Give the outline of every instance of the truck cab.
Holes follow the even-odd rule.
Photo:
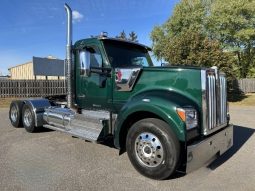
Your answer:
[[[104,36],[102,37],[81,40],[75,43],[73,55],[74,57],[74,71],[76,89],[74,89],[75,101],[80,108],[95,109],[114,110],[117,112],[121,107],[121,103],[117,96],[123,96],[122,91],[130,92],[135,81],[134,77],[139,76],[134,74],[129,80],[129,78],[132,72],[140,70],[143,67],[154,66],[148,53],[148,47],[133,42],[110,38]],[[128,90],[124,90],[125,87]],[[119,70],[124,69],[126,70]]]
[[[37,131],[41,127],[57,130],[93,142],[100,142],[110,135],[113,137],[115,147],[121,150],[127,151],[129,159],[138,172],[150,178],[157,179],[165,179],[181,168],[186,172],[190,172],[211,161],[228,150],[233,144],[233,126],[229,124],[229,119],[227,105],[227,91],[225,74],[221,73],[217,68],[203,68],[182,66],[154,67],[149,55],[150,47],[134,42],[111,38],[104,35],[92,38],[79,40],[73,46],[70,39],[71,29],[71,10],[69,6],[65,5],[68,15],[67,60],[67,82],[68,86],[67,105],[62,106],[45,99],[29,99],[13,101],[10,107],[10,120],[14,127],[23,126],[29,132]]]

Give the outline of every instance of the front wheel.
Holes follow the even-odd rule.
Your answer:
[[[153,118],[147,118],[149,119],[144,119],[137,122],[131,127],[128,133],[126,143],[126,147],[129,158],[132,164],[136,169],[140,173],[143,175],[153,179],[165,179],[174,173],[178,163],[180,151],[180,147],[179,142],[173,132],[170,128],[168,124],[161,120]]]

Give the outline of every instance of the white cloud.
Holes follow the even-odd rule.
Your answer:
[[[82,14],[75,10],[73,12],[72,10],[73,22],[80,22],[84,17]]]

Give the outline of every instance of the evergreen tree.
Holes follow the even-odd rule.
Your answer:
[[[124,30],[121,32],[120,33],[120,34],[115,37],[117,38],[125,40],[129,40],[134,42],[138,42],[138,41],[137,38],[138,40],[137,34],[133,31],[132,30],[130,34],[129,32],[129,36],[127,39],[127,36]]]
[[[137,38],[138,38],[136,33],[133,31],[132,30],[130,34],[129,32],[129,40],[134,42],[138,42]]]
[[[118,35],[120,36],[116,36],[116,38],[123,39],[123,40],[127,40],[126,34],[124,30]]]

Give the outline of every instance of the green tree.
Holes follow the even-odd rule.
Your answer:
[[[183,31],[181,35],[176,35],[170,38],[164,38],[158,46],[154,47],[154,52],[158,58],[162,58],[167,61],[173,65],[188,65],[208,67],[214,66],[218,67],[226,73],[230,81],[233,77],[233,70],[234,62],[233,56],[231,52],[224,52],[218,40],[212,40],[202,34],[191,29],[187,30],[188,31]],[[158,27],[152,34],[156,36],[162,32]],[[151,37],[154,38],[154,36]]]
[[[162,27],[164,30],[165,34],[167,34],[171,36],[175,36],[180,34],[182,32],[191,29],[191,28],[196,31],[202,32],[206,32],[204,28],[205,26],[207,14],[208,6],[210,6],[210,2],[205,0],[180,0],[182,1],[178,4],[177,4],[173,12],[173,14]]]
[[[129,32],[129,40],[134,42],[138,42],[138,38],[136,33],[133,31],[132,30],[130,34]]]
[[[208,27],[213,38],[218,39],[221,43],[224,48],[228,51],[234,52],[237,60],[237,68],[240,73],[239,75],[241,78],[252,77],[254,69],[255,48],[255,0],[214,0],[211,6],[210,15],[208,21]]]
[[[238,77],[254,77],[255,41],[255,32],[254,28],[255,24],[255,0],[182,0],[175,8],[172,16],[168,19],[166,23],[161,26],[156,26],[151,33],[151,38],[153,42],[153,50],[158,59],[165,59],[172,63],[179,61],[179,63],[185,63],[191,60],[183,59],[187,54],[190,59],[192,54],[204,53],[177,46],[183,46],[184,40],[186,40],[186,44],[191,46],[191,39],[185,36],[194,35],[193,32],[199,33],[200,38],[191,38],[194,40],[198,40],[202,38],[204,42],[220,43],[220,49],[224,55],[228,55],[227,57],[233,62],[231,68],[234,68]],[[176,50],[183,49],[183,51],[177,53],[177,55],[171,54],[171,57],[169,56],[171,51],[172,53]],[[200,60],[195,60],[197,62],[205,64]],[[175,39],[179,39],[182,43],[179,42]],[[202,58],[197,55],[197,59]],[[216,66],[216,63],[210,63]],[[179,56],[179,60],[175,58]]]
[[[206,19],[206,11],[207,3],[204,3],[200,0],[183,0],[178,4],[177,4],[175,8],[172,16],[161,26],[156,26],[153,30],[151,34],[151,38],[153,42],[153,49],[154,53],[158,59],[164,59],[172,63],[173,63],[177,60],[167,56],[167,52],[174,52],[178,45],[176,44],[170,44],[173,46],[169,46],[169,42],[171,42],[176,39],[184,39],[181,37],[186,35],[188,31],[197,31],[200,35],[206,36],[205,34],[206,32],[204,23]],[[184,38],[185,40],[189,40],[189,38]],[[187,51],[185,54],[189,54]]]

